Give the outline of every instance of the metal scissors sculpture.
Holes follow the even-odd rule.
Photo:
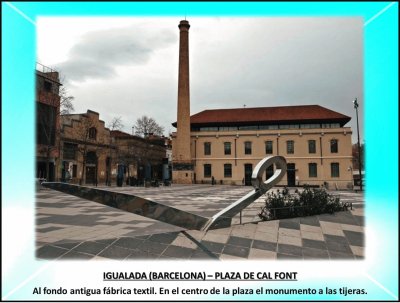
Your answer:
[[[174,225],[187,229],[205,230],[214,229],[230,226],[233,217],[265,193],[280,181],[286,172],[286,160],[280,156],[272,156],[262,159],[256,166],[252,174],[252,184],[254,189],[246,195],[233,203],[210,218],[205,217],[176,208],[154,201],[130,194],[114,192],[107,190],[99,189],[58,182],[42,182],[43,186],[69,194],[100,203],[109,206]],[[275,165],[275,172],[269,179],[263,182],[263,174],[270,165]]]
[[[213,216],[202,229],[203,230],[214,229],[230,225],[231,218],[248,206],[278,183],[282,178],[285,175],[287,167],[285,158],[281,156],[270,156],[261,160],[256,166],[252,174],[252,184],[254,189],[246,195],[233,203]],[[263,182],[263,175],[267,168],[272,165],[275,165],[275,172],[270,178]]]

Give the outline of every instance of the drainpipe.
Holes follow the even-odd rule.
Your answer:
[[[197,152],[197,140],[194,140],[194,150],[195,148],[194,153],[194,166],[196,166]]]
[[[320,136],[319,140],[320,138],[320,154],[321,166],[323,164],[323,160],[322,156],[323,158],[322,149],[322,137]]]
[[[277,155],[279,155],[279,135],[278,133],[277,142]]]
[[[237,166],[237,148],[236,143],[237,145],[237,140],[235,137],[234,141],[235,145],[234,143],[235,151],[235,166]]]

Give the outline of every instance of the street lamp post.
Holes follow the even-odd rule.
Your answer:
[[[363,187],[362,181],[361,164],[361,148],[360,143],[359,128],[358,113],[358,109],[359,105],[357,101],[357,98],[355,98],[353,102],[355,110],[356,110],[357,131],[358,141],[358,153],[359,169],[360,187],[360,191],[362,191]]]

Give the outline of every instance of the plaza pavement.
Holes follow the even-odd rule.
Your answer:
[[[353,202],[353,210],[315,216],[269,221],[260,221],[257,215],[264,203],[264,196],[260,198],[233,219],[231,227],[206,231],[188,230],[80,198],[49,189],[41,188],[36,195],[36,255],[38,259],[57,260],[83,259],[100,260],[114,259],[119,260],[164,259],[175,260],[192,260],[196,259],[217,260],[278,259],[358,259],[364,257],[364,235],[363,194],[346,191],[336,191],[332,193],[340,196],[342,202]],[[172,206],[206,217],[210,217],[252,189],[245,186],[173,185],[169,187],[148,188],[132,187],[98,187],[104,189],[131,194]]]

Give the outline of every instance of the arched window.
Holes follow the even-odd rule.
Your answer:
[[[96,140],[97,135],[97,131],[95,127],[91,127],[89,130],[89,139]]]

